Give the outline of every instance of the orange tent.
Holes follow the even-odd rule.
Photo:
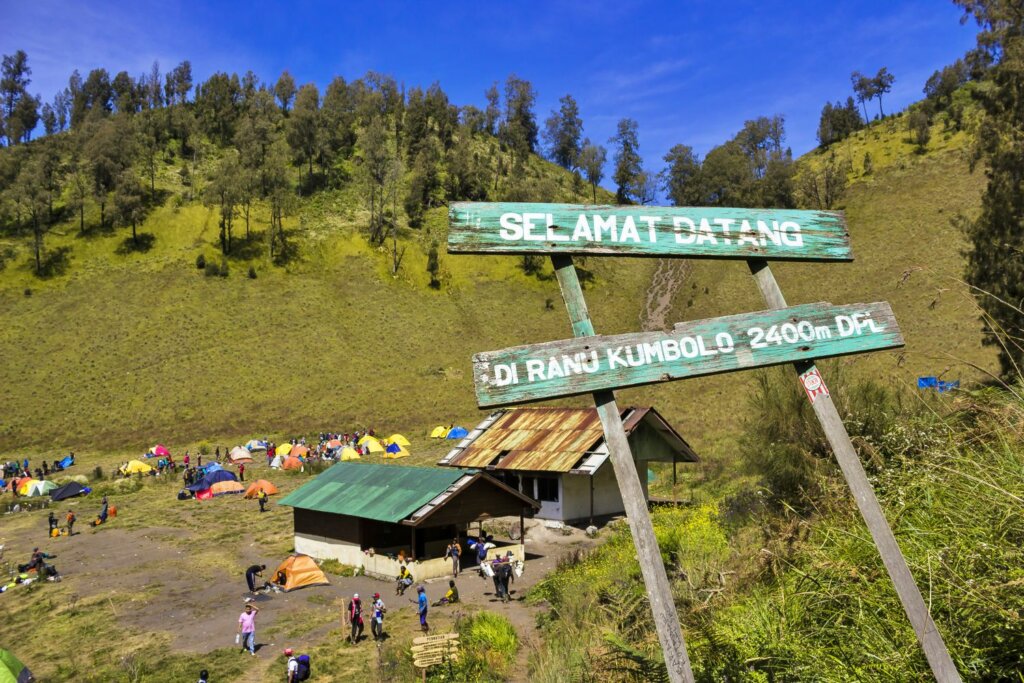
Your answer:
[[[245,497],[250,499],[256,497],[260,488],[261,488],[265,491],[267,495],[279,494],[279,490],[271,482],[261,479],[252,483],[245,492]]]
[[[286,592],[303,587],[321,585],[329,585],[329,581],[311,557],[301,554],[290,555],[278,568],[273,574],[273,581],[282,587]]]
[[[210,488],[212,495],[217,496],[222,494],[235,493],[242,493],[245,489],[243,485],[236,481],[229,481],[215,482]]]
[[[303,465],[302,461],[298,458],[293,456],[288,456],[282,464],[283,469],[288,470],[297,470],[301,469]]]
[[[302,445],[298,445],[291,448],[290,455],[294,457],[304,457],[308,456],[309,450],[307,446]]]

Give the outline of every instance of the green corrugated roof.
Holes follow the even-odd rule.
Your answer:
[[[280,505],[396,523],[406,518],[429,501],[443,492],[464,475],[476,473],[472,470],[377,465],[357,462],[339,462],[280,501]]]

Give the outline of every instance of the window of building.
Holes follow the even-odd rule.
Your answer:
[[[555,478],[537,478],[537,498],[539,501],[554,502],[559,502],[559,481]]]

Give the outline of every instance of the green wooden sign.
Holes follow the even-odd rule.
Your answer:
[[[449,213],[448,251],[452,253],[567,254],[668,257],[673,256],[713,258],[824,261],[849,261],[853,258],[844,218],[841,212],[770,209],[709,208],[465,202],[452,204]]]
[[[676,324],[673,332],[652,332],[607,336],[601,335],[523,346],[474,355],[474,379],[479,407],[491,407],[661,382],[805,360],[866,352],[903,346],[903,339],[888,302],[834,306],[826,302]]]

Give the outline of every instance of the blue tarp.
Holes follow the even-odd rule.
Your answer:
[[[214,462],[206,465],[202,468],[207,474],[223,470],[223,467],[218,463]]]
[[[72,456],[69,455],[64,457],[60,462],[61,467],[64,468],[70,467],[74,464]]]
[[[950,381],[943,381],[934,376],[923,376],[918,378],[918,389],[935,389],[940,393],[945,393],[953,390],[959,388],[960,384],[960,380]]]
[[[465,437],[468,435],[468,431],[462,427],[454,427],[447,433],[446,439],[460,439]]]
[[[221,469],[217,471],[208,473],[198,481],[187,487],[188,490],[195,492],[209,488],[215,483],[225,481],[237,481],[237,476],[232,472]]]

